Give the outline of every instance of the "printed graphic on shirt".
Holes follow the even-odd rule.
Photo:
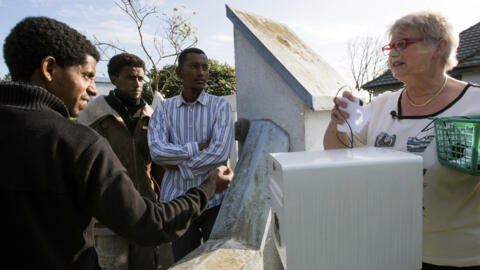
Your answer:
[[[430,143],[434,138],[434,135],[428,135],[430,136],[420,137],[422,138],[412,137],[408,137],[407,144],[407,151],[412,152],[424,152]]]
[[[396,134],[390,135],[388,133],[382,132],[378,135],[377,136],[375,142],[375,147],[393,147],[395,144],[396,138]]]
[[[423,153],[435,137],[434,132],[434,120],[431,121],[431,122],[413,137],[408,137],[407,144],[407,152]]]

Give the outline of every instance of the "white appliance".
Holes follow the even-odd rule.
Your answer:
[[[313,269],[324,270],[410,270],[421,269],[422,219],[422,161],[421,156],[381,148],[365,147],[356,149],[306,152],[275,153],[270,155],[268,165],[272,198],[272,227],[275,240],[283,265],[286,269],[301,270]]]

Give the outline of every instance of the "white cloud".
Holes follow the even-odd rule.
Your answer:
[[[87,36],[91,38],[95,36],[100,40],[105,42],[116,43],[121,47],[135,45],[139,46],[139,37],[136,26],[129,16],[123,12],[120,8],[115,5],[108,9],[103,9],[91,4],[89,5],[76,4],[72,7],[62,9],[61,15],[70,18],[75,17],[77,22],[82,21],[79,23],[72,24],[75,28],[79,30]],[[144,25],[142,34],[146,44],[153,44],[153,39],[155,35],[152,22],[153,16],[149,17],[149,18]],[[150,0],[151,3],[155,2],[157,3],[163,1],[158,1]]]
[[[226,48],[226,46],[232,49],[233,49],[233,42],[233,37],[228,35],[222,34],[217,34],[215,35],[210,36],[207,38],[200,38],[200,43],[204,45],[201,46],[207,46],[204,48],[209,48],[216,51],[220,49],[222,49]],[[200,44],[197,45],[200,46]]]
[[[70,18],[82,18],[88,20],[94,20],[94,18],[97,22],[99,17],[104,18],[108,18],[117,16],[124,15],[122,11],[115,5],[109,9],[103,9],[91,4],[86,5],[84,4],[77,4],[68,7],[64,7],[59,10],[59,15]],[[52,1],[54,0],[39,0],[41,1]]]
[[[106,42],[117,42],[121,45],[139,44],[139,40],[138,33],[132,22],[125,20],[108,20],[97,23],[87,23],[76,25],[77,29],[81,30],[85,34],[90,37],[96,36],[100,40]],[[146,32],[143,32],[143,37],[146,42],[152,41],[154,35]]]
[[[129,52],[137,55],[145,61],[148,67],[152,66],[140,45],[138,33],[134,24],[127,19],[124,20],[109,20],[98,23],[85,23],[74,25],[72,26],[77,29],[91,40],[93,41],[94,36],[102,42],[113,44],[116,46]],[[153,42],[154,33],[144,32],[143,35],[144,40],[147,50],[154,60],[158,60],[159,54],[154,47]],[[97,67],[97,73],[104,77],[106,73],[106,62],[101,62]],[[107,55],[102,55],[102,60],[112,56],[115,52],[107,49]],[[162,60],[160,66],[167,62],[167,60]],[[169,44],[165,44],[167,50]]]
[[[134,44],[139,44],[139,39],[137,30],[132,20],[119,8],[115,5],[108,9],[103,8],[99,8],[95,5],[91,4],[87,5],[79,4],[75,4],[74,6],[61,9],[60,14],[68,19],[75,18],[76,23],[72,23],[71,25],[90,38],[97,37],[100,41],[118,44],[119,47],[123,47]],[[154,35],[149,33],[149,31],[144,30],[143,35],[144,39],[147,43],[152,41]]]
[[[53,4],[59,0],[30,0],[30,3],[31,5],[36,7],[41,6],[47,6]]]
[[[219,42],[229,42],[227,43],[233,42],[233,36],[230,35],[218,34],[213,36],[212,35],[211,40]]]
[[[147,5],[150,6],[157,6],[161,5],[165,3],[165,0],[139,0],[141,4]]]

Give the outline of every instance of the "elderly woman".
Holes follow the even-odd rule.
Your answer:
[[[462,116],[480,115],[480,87],[448,76],[446,72],[456,64],[455,57],[457,42],[451,26],[443,16],[429,12],[420,12],[407,15],[397,20],[389,30],[390,43],[382,48],[388,57],[390,69],[395,77],[405,84],[404,88],[395,92],[387,92],[375,99],[368,105],[372,115],[369,121],[359,133],[352,133],[355,143],[378,147],[386,147],[392,149],[421,155],[424,160],[423,265],[423,269],[455,269],[459,267],[467,269],[480,269],[480,177],[472,176],[440,165],[437,159],[434,130],[430,117]],[[337,108],[348,106],[342,99],[335,98],[335,107],[332,111],[330,123],[324,138],[324,149],[344,148],[348,144],[350,133],[337,132],[337,126],[345,121],[350,116]],[[342,96],[353,101],[352,93],[344,92]]]

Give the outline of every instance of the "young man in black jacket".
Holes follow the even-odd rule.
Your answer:
[[[169,203],[159,204],[142,197],[134,187],[124,168],[106,141],[91,129],[70,120],[88,101],[87,92],[94,92],[95,67],[99,57],[95,48],[85,37],[63,23],[44,17],[28,17],[17,24],[6,38],[4,46],[4,57],[14,82],[0,82],[0,148],[2,152],[0,159],[1,180],[0,189],[0,211],[2,215],[1,227],[4,233],[1,241],[7,248],[0,256],[0,268],[29,269],[98,269],[97,257],[93,247],[92,226],[93,216],[115,232],[142,245],[156,245],[164,241],[170,241],[184,233],[191,220],[202,213],[211,197],[227,188],[233,176],[230,169],[222,166],[213,171],[201,186],[190,190],[187,194]]]

